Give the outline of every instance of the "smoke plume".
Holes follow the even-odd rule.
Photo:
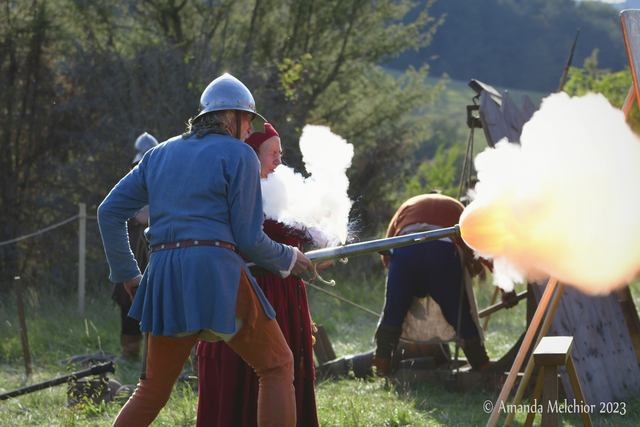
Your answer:
[[[354,154],[354,147],[341,137],[332,133],[328,127],[307,125],[303,129],[299,143],[306,169],[310,176],[305,179],[302,175],[283,165],[278,166],[268,178],[262,180],[263,204],[266,217],[297,228],[304,226],[309,229],[317,246],[334,246],[345,243],[348,235],[349,213],[352,203],[347,194],[349,182],[346,174]]]
[[[541,108],[524,127],[521,138],[521,146],[502,141],[493,149],[487,149],[476,157],[475,164],[479,179],[472,202],[464,211],[460,221],[462,237],[479,255],[494,259],[494,279],[499,287],[510,290],[515,282],[553,277],[566,284],[572,285],[589,294],[605,294],[625,284],[640,271],[640,205],[637,194],[640,187],[640,142],[627,125],[623,113],[610,105],[604,96],[591,94],[578,98],[560,92],[543,100]]]

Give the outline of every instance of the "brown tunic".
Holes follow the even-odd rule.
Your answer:
[[[464,205],[457,200],[451,197],[439,194],[424,194],[409,199],[401,205],[390,222],[386,238],[398,236],[402,230],[411,225],[421,223],[427,224],[441,228],[445,228],[452,227],[457,224],[464,209]],[[455,244],[460,245],[464,249],[466,253],[467,266],[472,276],[483,269],[481,265],[473,256],[472,251],[466,245],[460,237],[455,237]],[[388,256],[383,255],[382,260],[386,268],[388,268],[390,260]]]

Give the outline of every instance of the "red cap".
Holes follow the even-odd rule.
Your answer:
[[[274,136],[280,136],[270,123],[265,123],[264,127],[265,131],[264,133],[260,132],[254,132],[244,141],[253,148],[256,149],[263,143]]]

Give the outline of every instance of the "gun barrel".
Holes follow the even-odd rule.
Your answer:
[[[95,365],[88,369],[37,384],[9,392],[0,395],[0,400],[4,400],[26,394],[54,386],[65,383],[72,379],[76,379],[108,372],[114,373],[115,371],[114,363],[111,361],[106,363]]]
[[[326,248],[307,252],[305,254],[309,259],[315,263],[319,263],[331,260],[352,257],[377,252],[383,251],[399,247],[436,240],[449,237],[456,237],[460,236],[460,231],[459,224],[451,227],[394,237],[363,242],[331,248]]]

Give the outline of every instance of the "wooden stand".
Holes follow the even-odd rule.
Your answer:
[[[543,337],[533,354],[536,366],[541,366],[533,395],[532,404],[537,406],[542,394],[543,398],[540,405],[542,409],[542,427],[557,427],[559,422],[558,383],[558,366],[566,366],[576,398],[572,405],[578,410],[566,412],[579,412],[585,427],[592,427],[592,422],[590,416],[590,411],[584,397],[571,354],[573,343],[573,337]],[[536,412],[529,412],[524,427],[532,426]]]

